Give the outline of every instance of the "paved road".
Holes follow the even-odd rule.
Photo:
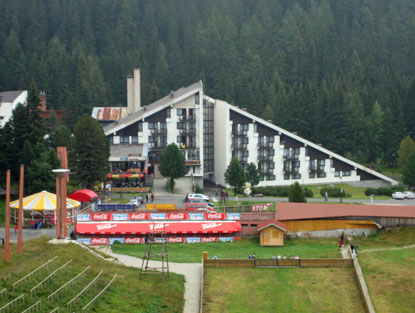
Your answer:
[[[38,230],[28,229],[23,229],[23,241],[31,240],[32,239],[39,238],[42,236],[46,236],[52,238],[56,237],[56,229],[54,228],[46,228]],[[10,228],[10,242],[12,243],[16,243],[17,241],[17,236],[13,228]],[[0,238],[4,238],[5,234],[5,228],[0,228]],[[73,229],[73,227],[69,227],[68,230],[68,235]]]

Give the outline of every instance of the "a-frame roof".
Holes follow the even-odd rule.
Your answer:
[[[359,169],[390,183],[393,185],[397,185],[398,181],[359,164],[331,151],[309,141],[295,134],[277,126],[260,118],[237,107],[229,104],[230,108],[236,112],[249,118],[254,122],[257,122],[270,128],[276,131],[280,134],[283,134],[296,140],[303,143],[305,145],[313,148],[326,154],[331,158],[334,158],[344,162],[352,166],[356,169]]]
[[[260,231],[270,226],[273,226],[283,231],[285,231],[287,230],[287,226],[283,222],[272,219],[265,221],[257,225],[257,231]]]
[[[183,87],[148,105],[143,107],[138,111],[133,113],[126,117],[118,120],[108,126],[104,127],[104,132],[106,136],[107,136],[128,126],[147,117],[186,98],[200,91],[203,91],[203,87],[202,80],[187,87]]]

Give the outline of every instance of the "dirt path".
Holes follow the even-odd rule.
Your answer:
[[[371,249],[363,250],[358,253],[362,254],[365,253],[369,253],[381,251],[390,250],[399,250],[415,248],[415,243],[414,245],[410,245],[399,247],[383,248]]]
[[[198,263],[175,263],[169,262],[169,268],[170,272],[172,272],[186,276],[185,277],[185,292],[184,297],[185,303],[183,313],[195,313],[199,312],[200,300],[201,286],[202,264]],[[105,249],[105,253],[117,259],[124,265],[134,267],[141,268],[142,263],[142,259],[126,255],[113,253],[111,249]],[[161,262],[157,261],[149,261],[149,266],[154,267],[161,267]]]

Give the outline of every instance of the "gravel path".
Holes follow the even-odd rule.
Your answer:
[[[185,303],[183,313],[195,313],[199,312],[200,302],[201,287],[202,263],[175,263],[169,262],[169,271],[172,272],[186,276],[185,277],[185,296],[184,294]],[[142,263],[142,259],[126,255],[113,253],[111,249],[105,248],[105,253],[119,260],[123,265],[134,267],[141,268]],[[157,261],[149,261],[149,267],[161,267],[161,262]]]

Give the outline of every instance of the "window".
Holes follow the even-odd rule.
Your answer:
[[[309,173],[309,178],[315,178],[315,173]]]
[[[293,164],[294,167],[299,168],[300,166],[300,161],[294,161]]]
[[[321,166],[325,166],[325,160],[324,159],[322,160],[318,160],[318,165]]]
[[[244,144],[248,144],[249,140],[249,138],[247,137],[241,137],[243,138],[243,142]]]
[[[143,125],[141,121],[138,123],[138,132],[142,132],[143,130]]]
[[[158,141],[156,136],[149,136],[148,139],[149,143],[153,143]]]
[[[167,110],[167,118],[171,118],[171,110],[169,107]]]
[[[301,174],[297,173],[295,174],[293,174],[293,179],[300,179],[301,178]]]
[[[113,143],[113,136],[109,136],[111,137],[108,137],[109,141],[109,143]]]
[[[276,178],[276,176],[274,175],[268,175],[267,178],[267,180],[275,180]]]
[[[195,95],[195,104],[200,104],[199,93],[198,93],[196,94]]]
[[[185,129],[186,127],[186,123],[184,122],[177,122],[177,129]]]
[[[148,128],[151,129],[157,129],[158,127],[157,123],[149,122],[148,124]]]
[[[319,172],[318,174],[317,172],[317,177],[320,178],[325,178],[326,177],[326,173],[324,172]]]
[[[341,171],[335,171],[334,176],[336,177],[340,177],[340,175]]]
[[[242,152],[242,156],[247,157],[249,156],[249,151],[247,150],[243,150]]]
[[[163,122],[161,122],[160,125],[160,129],[167,129],[167,123]]]
[[[161,136],[160,139],[160,143],[161,147],[166,147],[167,145],[167,137],[165,136]]]
[[[185,115],[185,109],[178,108],[177,111],[177,116],[181,116]]]
[[[269,137],[268,138],[268,142],[270,143],[274,143],[274,138],[275,137],[271,136]]]
[[[131,139],[131,143],[136,144],[138,143],[138,136],[132,136]]]
[[[349,170],[347,171],[343,171],[343,176],[351,176],[351,171]]]
[[[240,130],[243,131],[248,131],[249,127],[249,124],[240,124]]]
[[[129,143],[129,136],[120,136],[120,143]]]
[[[286,157],[287,157],[289,153],[289,149],[288,148],[284,148],[283,152],[283,156]]]
[[[268,162],[268,168],[270,169],[274,169],[275,167],[275,163],[274,162],[270,162],[269,164]]]
[[[263,176],[259,176],[259,181],[264,181],[265,177]]]
[[[241,227],[246,227],[244,228],[248,227],[248,224],[241,224]]]
[[[297,155],[297,157],[300,153],[300,148],[295,148],[294,151],[295,155]]]
[[[289,180],[290,178],[290,174],[284,174],[284,180]]]
[[[268,149],[268,155],[270,156],[274,156],[275,154],[275,150],[274,149],[270,149],[269,151]]]

